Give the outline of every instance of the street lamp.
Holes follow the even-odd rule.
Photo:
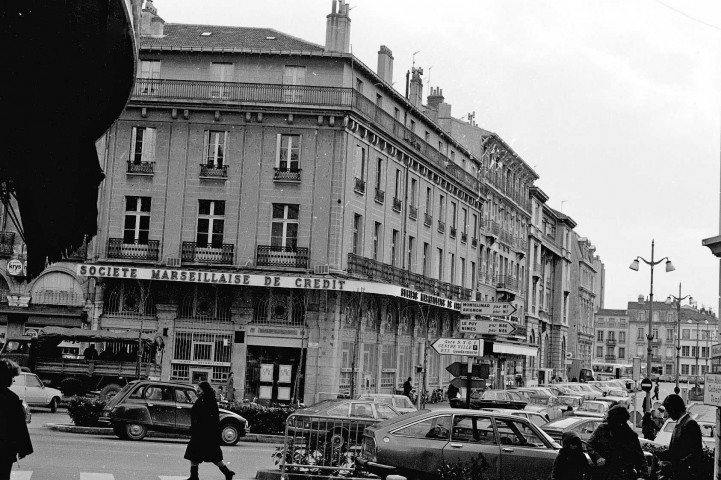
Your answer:
[[[674,303],[676,304],[677,312],[677,337],[676,348],[677,352],[676,357],[676,361],[675,384],[674,393],[679,394],[680,392],[679,382],[680,368],[680,353],[681,347],[680,343],[681,335],[681,302],[688,298],[690,304],[695,303],[691,295],[681,296],[681,283],[679,283],[679,296],[669,295],[665,303],[670,305]]]
[[[669,258],[665,257],[657,261],[654,261],[655,242],[656,241],[652,240],[651,251],[651,260],[648,261],[639,256],[634,259],[629,268],[635,271],[639,271],[639,259],[649,265],[651,270],[650,277],[649,313],[648,326],[649,329],[647,337],[648,342],[647,351],[647,375],[650,379],[652,364],[652,342],[653,338],[652,327],[653,297],[653,270],[655,266],[665,261],[665,271],[670,272],[676,270]],[[651,393],[650,390],[646,392],[645,408],[643,412],[650,411],[651,403]]]

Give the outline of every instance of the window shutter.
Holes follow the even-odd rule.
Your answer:
[[[228,163],[228,155],[227,144],[228,132],[224,130],[223,135],[223,160],[222,158],[223,165],[227,165]]]
[[[144,162],[154,162],[155,158],[156,134],[156,128],[146,128],[145,133],[143,145],[142,160]]]
[[[276,151],[275,166],[276,168],[280,168],[280,162],[281,140],[282,134],[278,133],[277,135],[276,144]]]
[[[204,134],[204,146],[201,163],[205,165],[207,165],[209,157],[210,135],[210,131],[205,129]]]
[[[129,160],[132,164],[135,160],[137,133],[137,128],[139,127],[132,127],[131,134],[131,144],[130,149]]]

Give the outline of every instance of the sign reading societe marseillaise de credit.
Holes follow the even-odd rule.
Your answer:
[[[298,289],[311,289],[333,291],[342,291],[354,293],[362,292],[367,293],[394,296],[453,310],[460,311],[461,302],[435,296],[398,286],[380,283],[345,279],[302,276],[268,275],[249,274],[232,272],[190,270],[158,268],[146,268],[85,264],[80,264],[75,268],[79,275],[89,277],[188,282],[240,286],[267,287]]]

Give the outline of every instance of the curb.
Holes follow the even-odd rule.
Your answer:
[[[112,427],[86,427],[69,424],[45,423],[43,427],[53,430],[62,432],[71,433],[93,435],[114,435]],[[265,443],[270,444],[282,444],[284,436],[278,435],[253,434],[249,434],[240,438],[239,442]],[[158,438],[187,439],[189,435],[176,434],[170,433],[150,431],[148,437]]]

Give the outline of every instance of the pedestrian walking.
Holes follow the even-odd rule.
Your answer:
[[[654,413],[651,411],[649,411],[644,413],[642,420],[642,432],[644,439],[649,440],[654,440],[660,428],[654,417]]]
[[[671,463],[675,479],[682,480],[691,480],[698,479],[702,476],[703,454],[701,432],[698,424],[686,411],[686,405],[680,396],[672,394],[665,398],[663,405],[671,419],[676,421],[668,449],[657,453],[658,459]]]
[[[234,381],[233,372],[230,372],[227,380],[226,387],[226,399],[229,403],[234,401],[235,388],[234,390]]]
[[[593,478],[607,480],[635,480],[639,477],[647,477],[647,467],[643,452],[637,435],[627,423],[630,418],[630,414],[626,408],[620,405],[616,405],[610,409],[604,422],[599,425],[593,433],[588,443],[590,449],[589,453],[596,466]]]
[[[657,378],[656,383],[654,389],[654,394],[652,398],[652,400],[659,400],[659,392],[660,388],[659,381]]]
[[[568,431],[563,433],[562,438],[562,447],[555,459],[552,471],[551,480],[583,480],[591,470],[582,448],[582,443],[580,437],[574,432]]]
[[[449,401],[450,401],[458,396],[459,390],[456,386],[451,383],[448,388],[447,391],[447,396]]]
[[[410,400],[411,396],[412,386],[412,378],[410,377],[409,376],[405,383],[404,381],[403,388],[403,395],[407,396]]]
[[[0,359],[0,480],[9,480],[13,463],[34,452],[25,420],[25,412],[21,400],[10,388],[13,378],[19,374],[19,368],[17,364],[7,359]]]
[[[221,437],[218,406],[212,386],[204,381],[199,383],[199,392],[198,397],[191,410],[191,437],[183,457],[191,462],[191,474],[188,480],[198,480],[198,468],[200,463],[205,462],[214,463],[225,476],[225,480],[232,480],[235,473],[228,468],[223,462],[223,455],[220,447]]]

